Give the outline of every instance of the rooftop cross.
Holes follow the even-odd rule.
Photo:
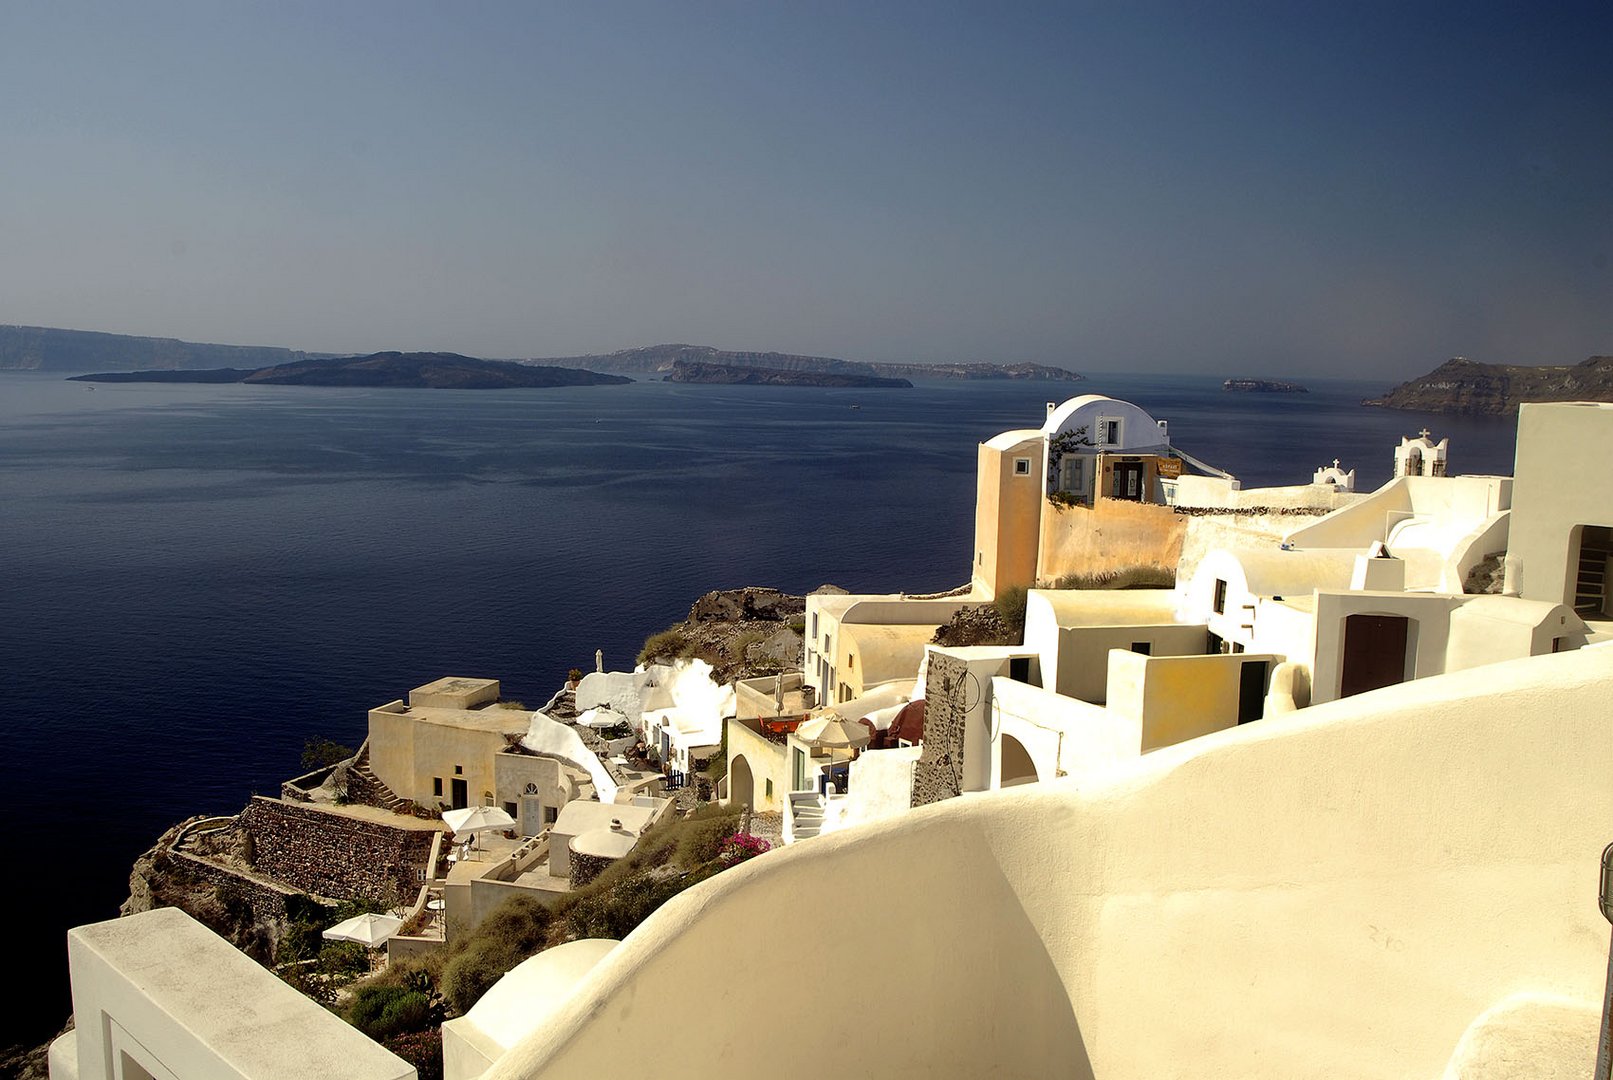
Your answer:
[[[1431,433],[1425,426],[1419,433],[1420,437],[1424,439],[1428,439]]]

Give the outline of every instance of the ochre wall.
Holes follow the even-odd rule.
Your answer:
[[[1037,581],[1050,585],[1066,574],[1105,575],[1142,567],[1174,573],[1186,533],[1186,520],[1164,506],[1101,498],[1095,507],[1066,507],[1048,503],[1041,525],[1041,552],[1036,574]]]

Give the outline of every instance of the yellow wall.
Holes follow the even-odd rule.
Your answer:
[[[385,707],[370,712],[371,767],[376,776],[399,796],[429,808],[452,804],[452,780],[457,776],[466,781],[468,806],[483,805],[485,794],[497,792],[493,757],[506,746],[502,732],[462,728],[426,721],[416,712],[393,712]],[[510,730],[524,729],[528,714],[509,709]],[[434,794],[433,778],[442,779],[442,795]],[[462,766],[463,773],[455,774],[455,766]]]
[[[1101,498],[1094,507],[1065,507],[1049,503],[1042,521],[1040,562],[1035,574],[1040,582],[1050,583],[1067,574],[1101,575],[1142,567],[1174,572],[1182,550],[1188,520],[1164,506]]]
[[[1043,462],[1044,446],[1038,437],[1001,450],[982,443],[978,451],[975,542],[975,558],[971,576],[977,592],[989,599],[1014,586],[1030,587],[1036,583],[1037,549],[1044,496]],[[1014,461],[1029,457],[1032,469],[1028,476],[1014,475]]]
[[[754,790],[752,809],[761,812],[774,812],[782,810],[785,797],[790,788],[790,780],[786,749],[783,744],[775,743],[754,731],[747,725],[731,718],[727,721],[728,743],[728,776],[731,784],[734,775],[733,764],[735,758],[743,756],[751,771]],[[766,783],[770,778],[774,784],[772,797],[767,796]],[[734,793],[730,785],[728,802],[732,804]]]
[[[1109,709],[1142,722],[1142,751],[1146,752],[1237,726],[1242,666],[1247,662],[1266,662],[1268,682],[1271,668],[1282,658],[1269,654],[1221,654],[1201,656],[1150,657],[1117,649],[1109,654]]]

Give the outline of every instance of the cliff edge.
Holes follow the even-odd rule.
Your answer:
[[[1613,402],[1613,356],[1593,356],[1576,365],[1537,367],[1480,363],[1460,357],[1450,359],[1431,372],[1404,383],[1380,397],[1363,401],[1365,405],[1418,411],[1467,415],[1514,415],[1520,403],[1576,400]]]

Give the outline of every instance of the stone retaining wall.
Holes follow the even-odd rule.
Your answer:
[[[256,795],[238,818],[252,839],[254,868],[297,889],[332,898],[368,898],[392,905],[413,896],[419,888],[417,872],[426,865],[434,833],[426,830],[400,828]]]
[[[572,890],[578,889],[592,882],[608,867],[618,860],[612,858],[585,854],[573,850],[570,854],[569,862],[570,870],[569,883]]]
[[[260,925],[266,925],[286,918],[286,897],[297,894],[297,890],[276,884],[182,851],[172,850],[167,853],[181,869],[185,877],[239,893],[252,910],[254,922]]]
[[[968,669],[965,660],[931,651],[927,670],[924,733],[921,754],[913,769],[912,805],[917,807],[961,794],[966,714],[964,684]]]

